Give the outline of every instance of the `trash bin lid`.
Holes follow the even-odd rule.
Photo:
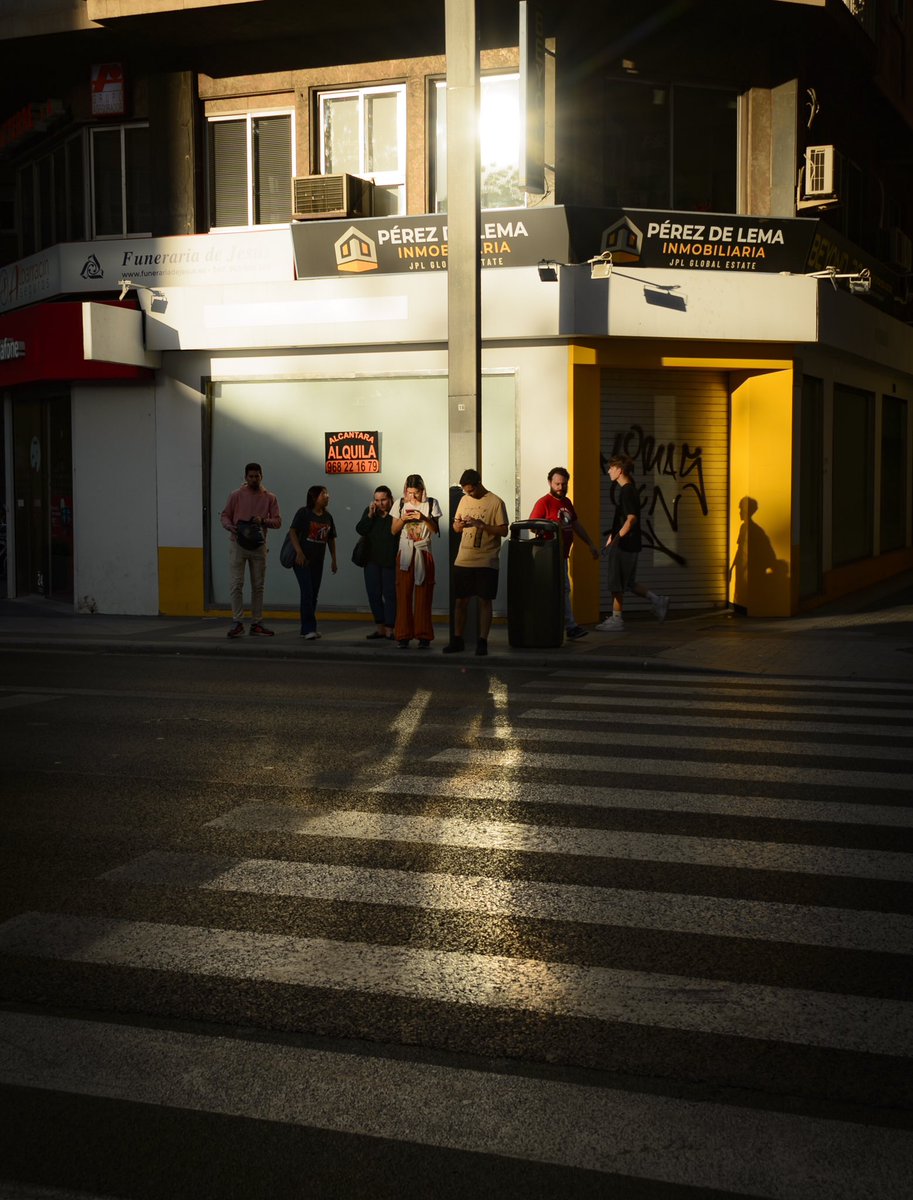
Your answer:
[[[554,520],[542,519],[531,519],[533,520],[518,521],[511,524],[510,529],[510,538],[517,541],[523,532],[531,532],[553,536],[561,529],[560,523]]]

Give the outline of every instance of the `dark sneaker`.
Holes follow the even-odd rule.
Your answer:
[[[274,631],[268,629],[258,622],[251,624],[249,632],[250,636],[260,636],[271,637],[275,636]]]
[[[443,653],[450,654],[465,651],[465,643],[463,637],[454,637],[448,644],[443,647]]]
[[[488,652],[488,646],[487,639],[479,638],[476,647],[475,652],[476,656],[487,656]]]
[[[424,639],[420,639],[418,643],[418,649],[429,649],[431,644],[430,640]]]
[[[576,626],[566,631],[566,636],[568,640],[578,640],[588,635],[588,631],[579,626]]]
[[[397,642],[399,649],[408,649],[410,643],[408,639],[402,639]]]
[[[230,628],[226,636],[229,638],[235,638],[244,634],[244,630],[243,623],[235,622]]]

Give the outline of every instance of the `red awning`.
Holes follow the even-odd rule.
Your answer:
[[[82,302],[76,301],[39,304],[0,316],[0,388],[27,383],[64,380],[76,383],[94,381],[148,381],[154,376],[149,368],[87,360],[84,356]],[[121,307],[136,308],[132,303]]]

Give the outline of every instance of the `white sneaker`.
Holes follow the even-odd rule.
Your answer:
[[[670,604],[670,598],[667,596],[658,596],[656,602],[651,605],[652,610],[657,620],[661,622],[665,620]]]
[[[602,632],[625,632],[625,627],[623,619],[617,618],[613,616],[607,619],[595,626],[595,630]]]

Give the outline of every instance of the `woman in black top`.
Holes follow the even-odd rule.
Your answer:
[[[396,557],[399,539],[392,534],[393,519],[391,513],[393,498],[390,487],[381,484],[375,489],[372,503],[365,510],[356,527],[356,532],[368,540],[368,559],[364,567],[364,576],[367,595],[376,626],[376,631],[368,636],[368,640],[393,640],[396,617]]]
[[[289,537],[296,551],[296,559],[293,569],[300,588],[300,635],[310,641],[320,637],[316,628],[316,605],[322,577],[327,546],[330,552],[332,573],[337,573],[336,546],[336,527],[332,516],[327,510],[330,494],[321,484],[308,489],[306,505],[297,511],[290,526]]]

